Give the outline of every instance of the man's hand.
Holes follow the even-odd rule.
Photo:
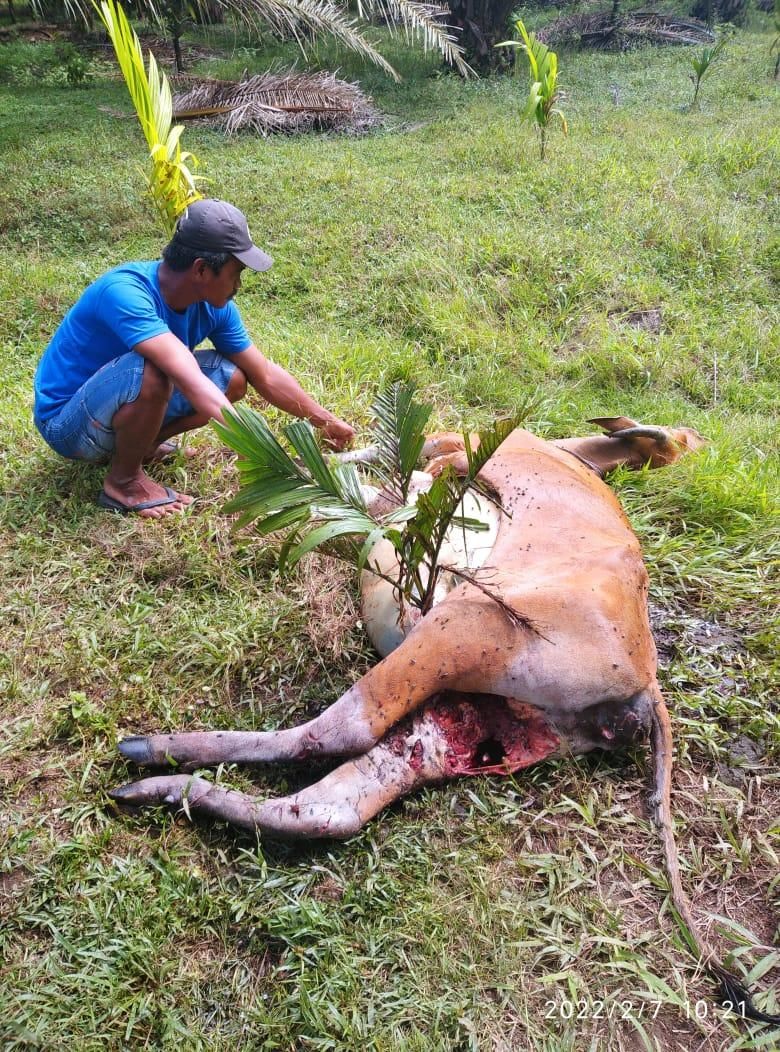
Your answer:
[[[306,419],[322,433],[324,446],[339,452],[352,442],[356,431],[348,424],[333,415],[302,389],[298,381],[280,366],[270,361],[253,345],[239,353],[230,356],[236,365],[243,371],[249,382],[259,394],[273,405],[301,419]]]
[[[355,429],[345,422],[335,417],[318,426],[323,436],[323,443],[326,448],[336,451],[341,451],[352,443],[356,434]]]

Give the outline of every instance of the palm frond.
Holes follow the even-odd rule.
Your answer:
[[[398,80],[398,75],[392,67],[360,33],[355,22],[344,17],[340,8],[327,0],[230,0],[229,8],[247,23],[265,23],[292,34],[305,53],[306,45],[300,34],[301,28],[306,28],[318,34],[330,35],[352,50],[374,63]],[[447,63],[453,65],[464,77],[473,73],[463,57],[463,48],[459,45],[451,27],[442,20],[449,15],[448,7],[416,0],[358,0],[358,14],[362,17],[374,14],[382,15],[390,27],[399,22],[410,37],[421,38],[424,49],[437,49]]]
[[[300,473],[297,466],[272,433],[263,417],[246,406],[239,404],[223,415],[224,423],[214,421],[213,425],[224,441],[245,460],[238,463],[241,470],[247,465],[255,463],[262,467],[268,464],[291,474]]]
[[[61,0],[64,12],[68,20],[72,22],[80,21],[89,26],[89,10],[91,5],[90,0]],[[30,0],[30,9],[37,19],[44,22],[51,17],[51,7],[43,0]]]
[[[497,421],[493,427],[479,432],[479,442],[476,449],[472,449],[467,435],[465,444],[468,467],[468,482],[472,483],[482,468],[505,440],[520,424],[530,414],[530,405],[521,411],[516,412],[512,417]]]
[[[292,567],[305,555],[319,547],[331,546],[333,542],[348,537],[363,537],[366,533],[366,517],[343,515],[310,530],[300,542],[286,549],[279,565],[283,570],[288,566]],[[376,533],[376,528],[370,532]]]
[[[172,233],[176,220],[186,207],[201,196],[196,187],[196,180],[187,163],[198,164],[193,155],[182,153],[180,141],[181,127],[172,127],[172,101],[170,87],[165,74],[160,72],[152,52],[148,57],[148,73],[145,69],[141,45],[123,10],[116,0],[91,0],[106,28],[149,149],[151,173],[147,178],[150,193],[168,235]]]
[[[467,436],[467,472],[462,478],[448,465],[426,492],[418,493],[415,504],[407,504],[411,478],[424,444],[424,430],[432,408],[414,401],[414,386],[397,383],[377,397],[374,406],[379,455],[378,472],[401,505],[385,515],[373,517],[366,509],[355,464],[322,456],[310,424],[300,420],[283,429],[296,457],[286,451],[258,412],[240,404],[224,414],[224,422],[213,424],[225,443],[239,453],[240,491],[225,510],[240,513],[239,526],[253,521],[260,535],[287,530],[278,562],[282,568],[291,566],[319,546],[391,582],[402,608],[408,602],[427,612],[432,604],[440,572],[439,557],[448,531],[454,524],[463,529],[479,529],[485,526],[462,512],[462,499],[484,465],[531,409],[530,401],[514,416],[480,432],[478,448],[471,451]],[[373,546],[383,537],[392,544],[398,567],[395,578],[370,561]]]
[[[421,38],[424,50],[438,50],[446,62],[455,67],[463,77],[472,76],[474,72],[464,59],[464,48],[458,43],[452,27],[446,24],[445,19],[452,14],[446,5],[420,2],[416,0],[357,0],[358,13],[362,16],[381,15],[392,30],[395,23],[401,24],[408,39]]]
[[[270,26],[280,32],[293,36],[305,55],[307,45],[301,30],[309,30],[315,34],[331,36],[344,46],[381,68],[395,80],[400,80],[398,74],[388,62],[360,32],[355,21],[344,17],[343,10],[327,0],[223,0],[222,6],[240,20],[251,27]],[[206,7],[205,0],[199,0],[199,6]]]
[[[291,566],[314,547],[347,535],[363,536],[376,528],[376,522],[367,514],[354,465],[329,464],[319,450],[311,426],[306,421],[297,421],[283,430],[300,460],[294,459],[275,437],[262,416],[247,406],[237,406],[224,414],[224,423],[214,422],[214,426],[225,442],[240,454],[238,465],[242,483],[239,493],[226,507],[226,512],[240,512],[239,526],[253,522],[261,536],[281,530],[293,530],[295,541],[303,532],[304,540],[292,547],[288,542],[285,560]]]
[[[268,27],[281,34],[294,37],[305,56],[308,44],[306,33],[331,36],[344,46],[381,68],[397,81],[400,76],[361,32],[358,23],[344,15],[345,8],[329,0],[217,0],[221,9],[254,30]],[[445,22],[450,13],[446,5],[409,0],[358,0],[357,7],[359,18],[382,15],[391,29],[397,24],[403,27],[408,39],[420,39],[425,50],[438,50],[446,62],[455,67],[463,77],[473,73],[463,57],[463,49],[458,42],[452,27]],[[165,12],[152,0],[137,0],[137,7],[165,29]],[[209,0],[191,0],[191,6],[202,21],[209,21],[213,12]],[[65,0],[78,5],[84,0]]]
[[[460,476],[449,466],[435,479],[427,492],[418,495],[415,515],[406,525],[398,549],[400,570],[399,592],[406,600],[415,603],[425,614],[432,605],[440,571],[439,556],[448,531],[457,522],[462,528],[479,529],[483,525],[466,519],[459,513],[465,493],[475,482],[477,475],[505,439],[522,421],[530,410],[530,405],[511,418],[499,421],[493,427],[480,432],[478,447],[473,451],[467,434],[465,440],[468,469],[465,476]]]
[[[372,407],[375,420],[378,454],[375,470],[391,496],[400,506],[407,503],[412,474],[418,463],[425,440],[424,430],[431,413],[431,407],[416,402],[414,398],[415,389],[413,385],[397,382],[378,395]]]

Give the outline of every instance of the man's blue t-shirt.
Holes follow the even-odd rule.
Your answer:
[[[64,318],[49,344],[38,366],[35,378],[35,413],[38,420],[46,420],[58,412],[81,386],[105,364],[133,349],[140,342],[170,331],[192,350],[208,337],[220,353],[231,355],[247,349],[251,342],[236,306],[231,300],[223,308],[215,308],[206,303],[197,303],[177,313],[163,299],[158,280],[159,261],[126,263],[106,273],[89,286]]]

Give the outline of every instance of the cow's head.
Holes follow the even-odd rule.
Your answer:
[[[643,425],[629,418],[623,417],[609,417],[607,418],[593,418],[588,421],[602,428],[607,436],[614,441],[620,442],[627,466],[637,468],[649,463],[652,468],[662,467],[673,463],[686,453],[695,451],[707,444],[708,440],[693,428],[684,427],[672,428]]]

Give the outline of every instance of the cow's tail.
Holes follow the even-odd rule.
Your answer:
[[[722,1004],[728,1005],[734,1013],[755,1020],[780,1026],[780,1016],[765,1013],[755,1007],[749,990],[717,960],[717,954],[698,930],[689,899],[682,886],[680,874],[679,859],[671,818],[671,775],[673,746],[669,714],[659,689],[656,687],[653,694],[652,735],[651,739],[654,770],[654,783],[651,801],[654,821],[660,833],[673,906],[687,930],[704,966],[718,980]]]

